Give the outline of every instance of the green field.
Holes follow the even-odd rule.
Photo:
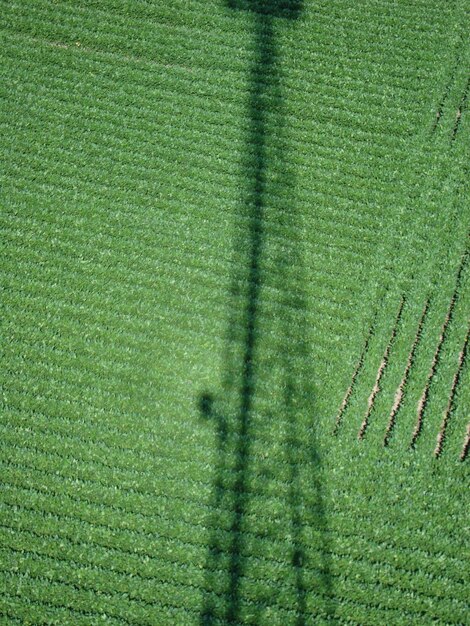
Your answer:
[[[225,625],[305,626],[328,623],[387,626],[441,624],[470,625],[469,423],[470,405],[469,327],[470,311],[470,0],[0,0],[0,226],[1,230],[0,405],[0,623],[30,625]]]

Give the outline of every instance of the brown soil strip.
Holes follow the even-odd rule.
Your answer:
[[[452,134],[452,140],[455,140],[460,124],[462,115],[466,107],[469,92],[470,88],[470,78],[469,78],[466,85],[462,98],[456,113],[456,117],[454,126]]]
[[[390,414],[389,419],[384,438],[383,445],[387,446],[396,421],[396,417],[403,400],[408,379],[414,360],[416,350],[420,340],[425,320],[429,307],[429,299],[427,299],[420,318],[415,338],[410,351],[408,357],[404,373],[398,388],[395,394],[394,402]]]
[[[398,312],[396,317],[391,336],[387,345],[378,370],[374,386],[368,400],[368,407],[358,434],[358,439],[362,441],[369,423],[369,419],[374,406],[376,397],[380,390],[380,383],[386,368],[388,361],[390,352],[396,337],[398,329],[398,325],[401,317],[405,301],[404,295],[402,296]]]
[[[445,105],[450,93],[451,88],[456,76],[459,66],[461,62],[462,53],[462,49],[464,45],[463,35],[460,39],[456,49],[456,57],[450,72],[449,78],[444,88],[442,96],[438,106],[435,119],[431,130],[431,134],[434,133],[438,125],[443,114]]]
[[[410,448],[414,447],[421,431],[426,407],[429,396],[430,387],[438,366],[442,349],[446,336],[449,325],[452,319],[455,306],[459,296],[461,277],[468,258],[468,250],[466,250],[462,258],[457,275],[456,284],[447,313],[441,329],[441,332],[436,349],[434,353],[431,365],[423,392],[417,406],[417,418],[410,444]]]
[[[437,443],[434,452],[435,457],[439,457],[442,452],[447,427],[453,407],[454,403],[455,394],[461,378],[461,373],[465,362],[470,332],[470,327],[468,328],[461,352],[459,354],[457,371],[454,375],[447,406],[444,412],[443,418],[437,438]]]
[[[337,415],[333,432],[336,436],[344,413],[349,403],[350,397],[354,389],[357,378],[364,364],[365,358],[369,348],[371,338],[374,333],[375,325],[375,314],[374,319],[369,328],[367,336],[362,350],[354,371],[351,381],[351,383],[348,388],[342,402]]]
[[[444,89],[443,95],[439,103],[434,122],[430,133],[434,133],[439,123],[444,111],[444,107],[447,99],[449,95],[452,85],[455,79],[455,75],[457,71],[460,60],[460,53],[455,62],[451,72],[450,77]]]
[[[470,421],[467,426],[467,429],[465,438],[461,453],[459,458],[462,462],[466,459],[470,445]]]

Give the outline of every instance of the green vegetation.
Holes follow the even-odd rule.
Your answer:
[[[468,344],[470,277],[468,0],[302,0],[10,0],[1,0],[1,239],[2,245],[0,527],[0,616],[4,624],[266,625],[355,624],[470,624],[469,597],[468,458],[461,460],[470,407]],[[444,433],[437,458],[436,437]]]

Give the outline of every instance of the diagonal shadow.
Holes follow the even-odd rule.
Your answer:
[[[249,78],[248,124],[243,179],[247,182],[239,218],[240,230],[236,247],[236,274],[233,281],[223,397],[215,400],[209,393],[200,397],[200,412],[215,422],[217,430],[217,463],[212,503],[214,511],[206,565],[205,595],[200,620],[201,625],[228,623],[260,623],[262,607],[271,604],[273,597],[250,599],[250,591],[245,591],[244,579],[249,575],[249,547],[245,543],[252,513],[250,497],[254,499],[252,483],[257,482],[260,491],[282,482],[287,512],[282,518],[289,553],[285,581],[295,596],[293,609],[297,626],[303,626],[309,609],[307,603],[309,592],[322,599],[315,608],[327,618],[332,616],[332,587],[328,555],[327,527],[321,478],[321,464],[314,423],[313,375],[309,358],[306,298],[304,294],[302,225],[295,209],[293,174],[289,169],[284,128],[283,101],[274,28],[285,19],[294,20],[301,14],[301,0],[229,0],[232,9],[251,11],[255,43],[253,60]],[[277,475],[275,452],[269,471],[259,460],[262,445],[282,450],[282,461],[287,473],[281,481]],[[250,620],[241,610],[248,601]],[[267,542],[254,532],[255,540]]]

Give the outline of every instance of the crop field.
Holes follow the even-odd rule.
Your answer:
[[[393,625],[470,624],[470,77],[470,0],[0,0],[0,239],[1,245],[0,388],[0,623],[28,625],[307,626],[320,624]]]

